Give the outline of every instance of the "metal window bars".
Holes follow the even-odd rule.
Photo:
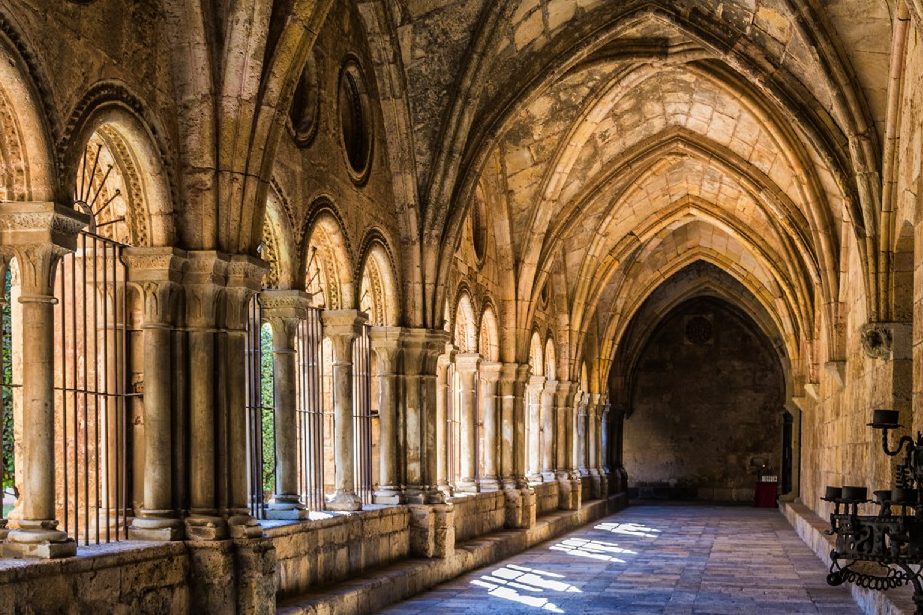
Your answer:
[[[85,545],[127,538],[128,494],[127,382],[128,378],[126,267],[122,261],[123,244],[84,231],[78,238],[76,252],[65,255],[59,263],[56,278],[55,335],[55,455],[56,506],[64,531]]]
[[[300,323],[296,339],[298,358],[299,377],[297,379],[298,454],[299,478],[299,489],[303,504],[312,510],[324,510],[324,442],[323,366],[322,353],[323,331],[320,308],[308,308],[306,319]]]
[[[265,362],[267,358],[271,361],[271,353],[264,353],[264,331],[262,323],[262,312],[258,295],[254,295],[249,302],[246,332],[245,356],[247,433],[248,439],[247,464],[249,471],[249,501],[250,513],[254,518],[261,519],[265,518],[267,500],[265,491],[273,489],[272,480],[267,481],[267,456],[270,464],[269,477],[274,476],[274,458],[275,426],[272,405],[272,369],[265,370]]]
[[[458,416],[460,408],[460,398],[461,392],[459,378],[454,363],[449,363],[447,370],[446,382],[449,388],[446,398],[446,480],[453,488],[460,480],[460,461],[461,457],[460,438],[460,422]]]
[[[371,359],[370,326],[363,323],[360,334],[353,342],[353,398],[354,444],[353,449],[355,490],[364,505],[372,502],[373,491],[372,474],[373,470],[372,449],[371,377]]]

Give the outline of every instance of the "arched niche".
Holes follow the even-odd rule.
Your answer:
[[[557,380],[557,362],[555,346],[553,338],[549,337],[548,338],[545,343],[544,354],[544,374],[549,380]]]
[[[538,331],[533,331],[530,341],[529,352],[529,364],[531,368],[531,372],[533,376],[544,376],[544,359],[543,346]]]
[[[458,351],[467,353],[477,351],[477,334],[476,319],[473,306],[467,292],[462,292],[459,297],[455,313],[454,328],[454,343]]]
[[[263,287],[285,290],[294,288],[295,282],[295,271],[296,253],[294,231],[288,214],[282,204],[282,197],[272,188],[268,193],[266,211],[263,226],[260,257],[269,264],[269,269],[264,278]]]
[[[135,114],[112,103],[90,112],[66,158],[66,166],[71,171],[73,198],[79,209],[94,216],[94,223],[90,230],[121,243],[140,247],[171,246],[175,243],[174,209],[170,186],[162,155],[147,127]]]
[[[479,332],[479,352],[484,359],[495,362],[500,360],[499,341],[499,328],[496,315],[492,306],[488,305],[484,310],[482,314]]]
[[[314,304],[330,309],[348,309],[355,306],[351,261],[347,238],[339,219],[328,206],[324,206],[314,217],[306,235],[305,250],[305,291],[312,295]]]
[[[0,201],[50,201],[54,199],[55,175],[51,143],[39,105],[35,88],[19,55],[0,34]]]
[[[375,239],[370,242],[362,262],[359,295],[359,309],[368,314],[371,325],[386,326],[397,326],[399,319],[399,306],[398,287],[392,262],[387,249],[380,239]]]

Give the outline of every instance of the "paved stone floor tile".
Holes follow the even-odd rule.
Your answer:
[[[704,615],[818,613],[846,615],[860,613],[845,586],[832,588],[825,583],[826,569],[776,510],[707,505],[639,504],[506,560],[461,577],[382,612],[391,615],[414,615],[425,613],[504,615],[517,613],[638,614]]]

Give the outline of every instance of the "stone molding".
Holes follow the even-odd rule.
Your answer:
[[[482,361],[479,366],[479,377],[481,382],[495,383],[499,381],[501,368],[502,368],[502,363],[489,361]]]

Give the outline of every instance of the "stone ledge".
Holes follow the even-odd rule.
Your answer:
[[[834,538],[824,533],[830,527],[827,523],[801,502],[782,502],[779,509],[800,537],[815,553],[828,568],[831,564],[830,553],[834,546]],[[847,584],[854,600],[862,611],[868,615],[911,615],[914,611],[911,588],[902,588],[883,592],[867,590],[852,584]]]
[[[444,559],[413,559],[371,571],[369,576],[363,576],[331,587],[324,591],[312,591],[310,595],[280,603],[277,612],[281,615],[358,615],[375,612],[389,605],[409,597],[462,574],[512,556],[536,545],[619,510],[627,505],[627,495],[617,494],[606,499],[587,502],[578,510],[553,513],[539,519],[533,527],[521,530],[503,530],[457,545],[452,556]]]
[[[86,546],[79,546],[77,556],[50,560],[0,558],[0,584],[15,583],[57,574],[76,574],[149,561],[186,556],[187,550],[184,542],[146,542],[129,540],[105,544]]]

